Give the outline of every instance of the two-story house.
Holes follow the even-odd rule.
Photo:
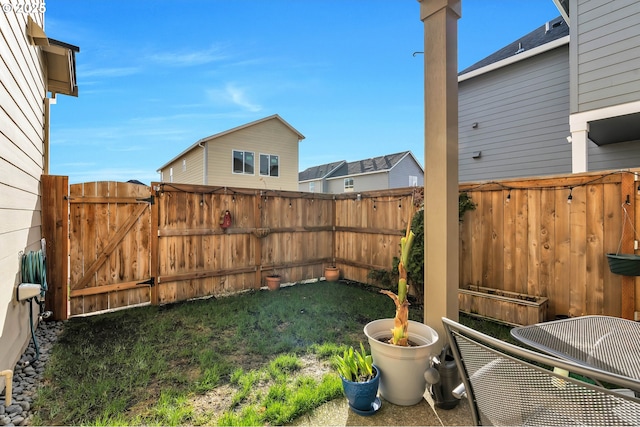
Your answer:
[[[459,181],[470,181],[635,167],[640,164],[640,48],[640,0],[613,2],[602,0],[555,0],[562,16],[549,22],[459,73]]]
[[[161,182],[224,186],[296,191],[298,187],[297,178],[299,149],[298,144],[305,137],[278,115],[276,114],[200,139],[158,169]]]
[[[409,150],[398,153],[350,162],[339,161],[308,168],[299,173],[299,191],[331,193],[336,193],[366,191],[415,186],[423,186],[424,172],[422,167]]]
[[[44,11],[33,7],[28,14],[12,9],[16,3],[5,2],[0,17],[0,74],[2,81],[0,85],[0,338],[0,371],[11,372],[31,338],[30,329],[37,326],[38,307],[33,298],[24,298],[17,292],[22,283],[21,254],[42,253],[42,189],[41,179],[49,170],[49,112],[57,94],[77,96],[78,90],[76,82],[75,55],[80,48],[47,37],[44,31]],[[5,387],[5,377],[0,376],[0,391]]]

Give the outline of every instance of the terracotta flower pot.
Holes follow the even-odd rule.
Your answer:
[[[269,290],[278,290],[280,287],[281,281],[281,277],[279,276],[267,276],[266,279],[266,283]]]
[[[335,267],[325,267],[324,274],[326,281],[335,281],[339,280],[340,275],[340,271],[339,268]]]

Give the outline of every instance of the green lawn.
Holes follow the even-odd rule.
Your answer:
[[[369,321],[394,315],[395,306],[389,298],[368,287],[342,282],[319,282],[282,288],[278,291],[253,291],[230,297],[194,301],[166,306],[141,307],[92,317],[71,319],[65,324],[64,333],[55,345],[46,369],[46,385],[40,389],[35,405],[39,412],[34,422],[43,425],[227,425],[284,424],[329,400],[342,396],[341,382],[331,365],[330,358],[348,345],[366,344],[363,328]],[[422,321],[422,307],[412,306],[411,319]]]

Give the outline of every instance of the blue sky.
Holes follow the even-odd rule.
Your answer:
[[[423,57],[412,53],[423,50],[423,25],[419,18],[419,3],[415,0],[91,0],[82,1],[50,0],[46,3],[45,29],[48,36],[81,47],[76,57],[79,98],[60,96],[51,110],[51,174],[68,175],[71,182],[136,179],[146,183],[159,180],[157,169],[199,139],[277,113],[306,137],[299,145],[299,169],[339,160],[356,160],[409,150],[423,163]],[[458,21],[459,69],[467,67],[559,15],[552,0],[462,0],[462,18]]]

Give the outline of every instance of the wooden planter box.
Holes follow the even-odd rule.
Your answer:
[[[458,294],[459,310],[470,315],[486,318],[512,325],[529,325],[546,321],[547,319],[548,298],[540,297],[483,287],[469,285],[465,288],[460,288]]]

